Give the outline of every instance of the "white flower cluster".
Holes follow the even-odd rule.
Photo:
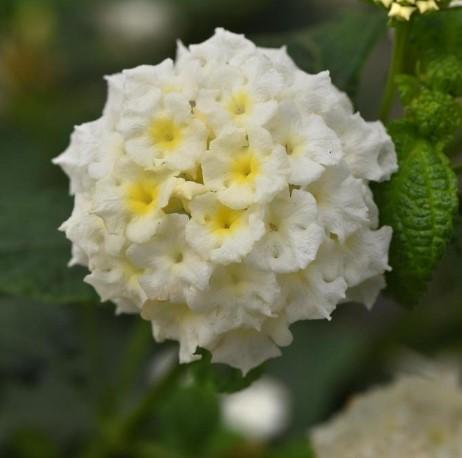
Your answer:
[[[327,71],[313,76],[298,69],[284,50],[260,49],[242,36],[219,29],[211,39],[187,49],[180,44],[176,61],[168,59],[156,66],[145,65],[108,77],[109,97],[101,119],[75,128],[69,148],[55,160],[69,176],[76,204],[72,216],[61,226],[73,244],[72,264],[87,265],[91,273],[86,278],[104,300],[115,301],[118,312],[138,312],[151,322],[156,340],[173,339],[180,341],[180,362],[195,360],[197,346],[210,350],[214,361],[227,363],[245,371],[280,353],[278,347],[290,344],[289,325],[297,320],[327,318],[341,301],[356,300],[372,305],[384,282],[391,228],[378,228],[378,214],[368,183],[388,179],[396,169],[395,149],[381,122],[366,123],[359,114],[354,114],[349,99],[332,85]]]
[[[401,20],[409,21],[411,17],[415,12],[424,13],[438,10],[440,7],[441,0],[374,0],[389,9],[389,17]]]
[[[315,429],[312,434],[313,447],[318,458],[369,458],[382,457],[405,458],[457,458],[462,456],[462,389],[458,383],[456,377],[446,374],[432,377],[406,376],[385,387],[374,390],[353,400],[344,412],[326,424]]]

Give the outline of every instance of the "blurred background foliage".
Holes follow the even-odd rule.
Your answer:
[[[329,68],[335,83],[348,92],[365,117],[375,120],[389,55],[385,16],[365,3],[345,0],[81,0],[77,3],[57,0],[1,0],[0,9],[0,456],[11,458],[48,458],[73,456],[82,450],[82,445],[103,435],[116,436],[117,428],[110,420],[133,408],[157,372],[152,363],[173,345],[158,345],[151,341],[149,325],[129,316],[114,317],[112,304],[97,304],[97,297],[83,281],[84,268],[66,268],[71,248],[57,228],[73,207],[64,175],[49,161],[66,147],[72,126],[98,117],[105,99],[104,76],[141,63],[155,63],[173,54],[177,37],[187,44],[206,39],[217,25],[246,34],[264,46],[288,45],[288,51],[303,69],[314,72]],[[239,435],[223,425],[214,375],[205,366],[191,367],[192,385],[165,391],[155,410],[143,413],[143,426],[129,437],[119,438],[117,456],[129,458],[172,457],[310,457],[306,436],[309,427],[329,417],[359,391],[389,378],[401,356],[411,351],[430,356],[449,353],[459,356],[462,349],[462,232],[459,225],[458,236],[440,268],[423,303],[416,309],[404,310],[384,298],[369,312],[354,304],[343,305],[335,314],[333,322],[307,322],[294,325],[295,342],[279,358],[266,364],[265,371],[289,388],[291,421],[269,445]],[[234,386],[220,385],[227,392],[245,382],[229,373],[224,377]]]

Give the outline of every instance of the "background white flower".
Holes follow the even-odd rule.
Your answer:
[[[260,49],[244,37],[219,29],[206,42],[187,48],[180,44],[176,61],[168,59],[156,66],[145,65],[108,77],[108,101],[100,120],[77,127],[68,149],[54,161],[69,175],[75,200],[74,214],[61,227],[73,243],[72,262],[84,265],[91,271],[85,280],[94,286],[103,300],[113,300],[119,312],[137,312],[151,322],[156,340],[174,339],[180,342],[180,362],[188,362],[198,358],[197,347],[207,348],[212,354],[212,360],[227,363],[245,371],[280,353],[279,347],[291,343],[290,324],[301,319],[329,318],[338,304],[349,299],[359,300],[371,307],[384,283],[391,229],[378,227],[378,214],[368,182],[387,180],[397,167],[394,146],[380,123],[369,123],[353,112],[350,100],[333,86],[327,72],[312,76],[298,69],[284,50]]]
[[[239,392],[228,395],[224,395],[222,399],[223,419],[226,426],[231,429],[252,440],[269,440],[281,434],[288,425],[289,421],[291,407],[290,398],[288,390],[282,383],[275,379],[266,376],[260,379],[247,388]]]
[[[375,389],[354,399],[345,410],[332,420],[314,429],[311,435],[317,458],[361,458],[382,457],[405,458],[454,458],[462,456],[462,389],[454,373],[443,373],[439,372],[422,376],[404,376],[387,386]]]

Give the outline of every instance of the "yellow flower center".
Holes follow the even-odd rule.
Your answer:
[[[231,164],[231,177],[233,182],[240,184],[249,184],[253,183],[259,174],[261,168],[260,161],[249,151],[244,152],[246,153],[238,154]]]
[[[302,141],[298,138],[292,136],[288,138],[287,138],[283,145],[285,149],[287,154],[290,156],[294,156],[300,154],[303,150],[303,141]]]
[[[149,135],[154,145],[159,148],[166,151],[172,151],[178,147],[182,140],[182,130],[173,120],[166,118],[159,118],[152,121],[152,122],[148,129]]]
[[[228,102],[227,107],[228,111],[235,117],[238,117],[247,114],[251,111],[253,104],[251,99],[248,95],[244,90],[240,90],[233,94]]]
[[[158,184],[152,179],[143,179],[129,184],[126,188],[126,203],[129,210],[136,215],[144,215],[150,211],[156,206],[158,195]]]
[[[214,234],[221,237],[229,236],[241,227],[243,223],[243,211],[234,210],[221,205],[210,215],[206,215],[204,219]]]
[[[185,214],[187,213],[183,203],[182,199],[176,196],[171,196],[167,205],[163,208],[163,212],[167,214],[177,213],[181,213]]]
[[[162,87],[162,91],[165,93],[171,93],[176,92],[182,89],[179,86],[171,84],[167,84]]]
[[[124,260],[122,264],[122,268],[125,276],[128,281],[130,282],[134,282],[138,281],[139,276],[143,275],[144,270],[138,267],[133,264],[128,260]]]
[[[285,145],[284,144],[287,153],[288,155],[292,155],[293,151],[294,153],[295,148],[292,142],[288,141],[287,141]]]

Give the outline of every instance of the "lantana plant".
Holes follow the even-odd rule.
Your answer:
[[[438,265],[454,236],[459,206],[462,123],[462,7],[445,0],[369,0],[374,22],[371,43],[361,44],[361,37],[350,49],[340,38],[346,29],[339,26],[337,40],[332,40],[333,26],[279,39],[277,48],[218,27],[210,38],[198,44],[178,43],[176,56],[155,64],[144,64],[107,76],[107,98],[99,119],[76,126],[67,149],[53,160],[68,175],[74,210],[59,228],[71,242],[70,266],[81,265],[87,272],[84,278],[103,302],[113,302],[116,314],[133,314],[141,325],[150,327],[155,342],[173,341],[175,350],[165,361],[155,361],[152,379],[144,394],[114,415],[103,417],[93,440],[81,451],[82,458],[125,457],[204,457],[247,456],[265,458],[281,456],[335,458],[351,442],[349,417],[354,417],[353,434],[364,429],[358,419],[363,407],[380,427],[387,418],[376,419],[376,412],[415,394],[411,407],[420,403],[419,383],[410,378],[372,396],[374,412],[362,403],[331,425],[315,431],[312,451],[305,439],[275,451],[265,443],[250,451],[234,437],[217,432],[219,393],[231,393],[248,387],[264,373],[266,361],[281,356],[293,340],[291,325],[306,320],[336,320],[336,309],[354,301],[372,309],[381,294],[406,307],[417,307]],[[367,56],[381,35],[392,41],[392,52],[380,104],[371,121],[358,112],[354,97],[361,64],[350,70],[344,62]],[[355,443],[350,456],[368,456],[365,450],[386,450],[385,432],[374,430],[373,436]],[[153,436],[167,428],[161,443],[146,439],[147,419],[154,410],[162,420]],[[319,53],[300,53],[290,45],[304,40],[319,45]],[[133,335],[133,354],[144,344],[142,333]],[[126,365],[128,375],[138,359],[129,357]],[[460,391],[450,384],[460,405]],[[367,31],[371,23],[354,23]],[[161,400],[173,392],[168,403]]]

